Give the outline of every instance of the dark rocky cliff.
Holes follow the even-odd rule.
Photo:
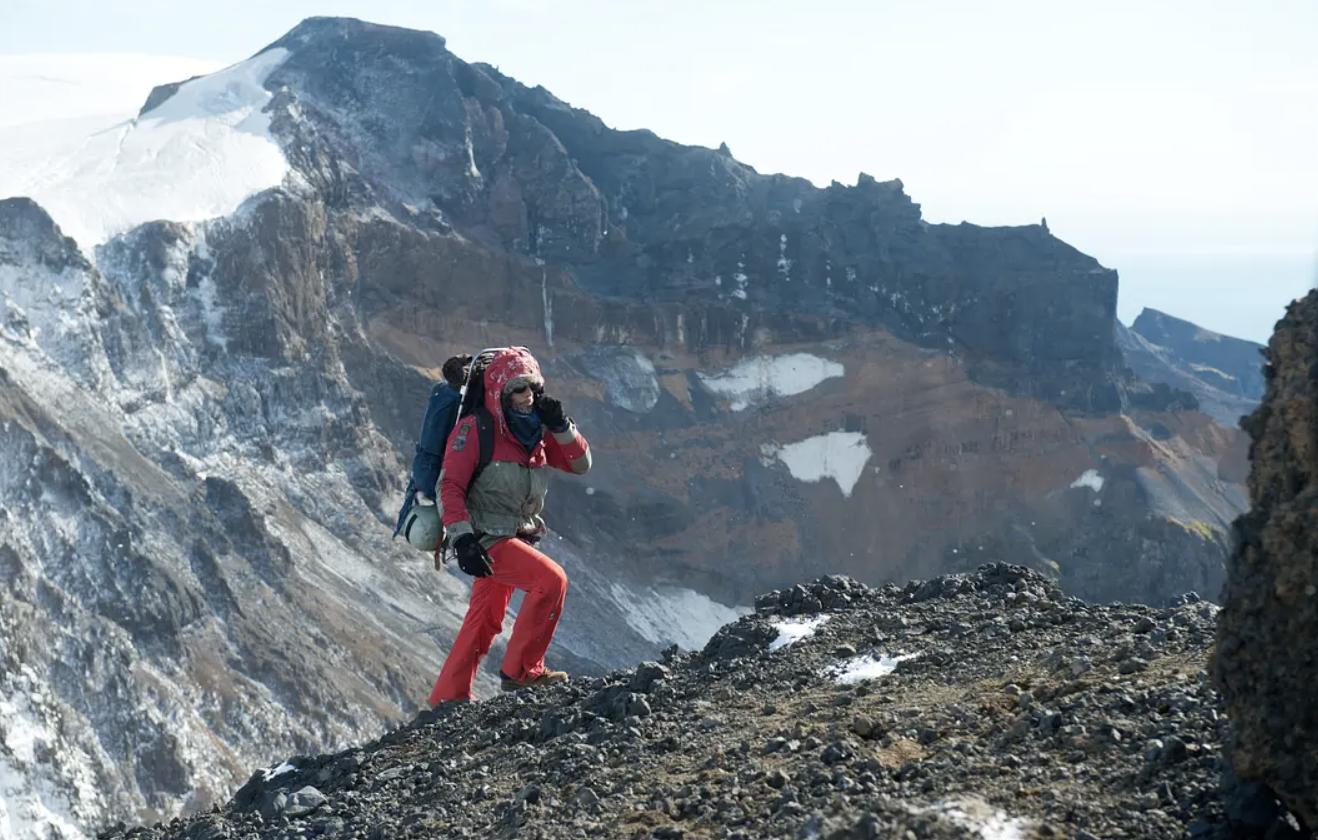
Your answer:
[[[1216,676],[1236,736],[1227,753],[1239,777],[1268,784],[1310,826],[1318,826],[1318,704],[1313,701],[1314,684],[1318,683],[1318,290],[1290,305],[1267,347],[1267,389],[1261,406],[1244,421],[1251,438],[1250,511],[1235,523],[1239,543],[1229,562],[1217,645]]]

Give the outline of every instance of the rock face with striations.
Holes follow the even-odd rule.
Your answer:
[[[1310,826],[1318,826],[1318,706],[1312,695],[1318,680],[1318,290],[1290,306],[1268,346],[1267,390],[1262,405],[1244,423],[1251,437],[1250,511],[1237,521],[1239,546],[1230,561],[1218,636],[1216,677],[1236,735],[1229,755],[1239,777],[1264,781]]]

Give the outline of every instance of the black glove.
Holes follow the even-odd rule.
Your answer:
[[[481,545],[478,537],[472,533],[467,533],[457,538],[454,543],[454,551],[457,556],[459,566],[462,571],[474,577],[485,577],[491,575],[493,571],[489,556]]]
[[[559,400],[541,393],[536,400],[534,408],[544,425],[552,432],[561,432],[567,430],[567,421],[565,417],[562,404]]]

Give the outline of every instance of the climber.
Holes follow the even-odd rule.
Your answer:
[[[437,487],[442,465],[445,443],[458,418],[461,389],[466,378],[471,356],[466,353],[448,358],[441,369],[444,380],[434,386],[429,397],[413,459],[409,481],[394,533],[394,538],[404,533],[409,542],[435,552],[437,564],[439,560],[441,538],[438,527],[434,528],[430,538],[433,549],[425,545],[411,532],[409,516],[415,508],[435,505]]]
[[[475,577],[466,616],[429,698],[430,704],[469,700],[478,664],[502,629],[505,612],[515,588],[526,592],[501,667],[501,688],[506,691],[567,681],[567,673],[546,668],[543,660],[561,613],[568,581],[562,568],[535,547],[547,530],[541,516],[549,478],[546,467],[583,475],[592,465],[589,447],[557,399],[546,395],[539,365],[526,348],[512,347],[482,353],[473,364],[460,419],[448,441],[439,488],[443,521],[461,570]],[[488,430],[482,442],[481,426]]]

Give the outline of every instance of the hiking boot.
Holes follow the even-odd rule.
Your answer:
[[[500,671],[501,683],[501,690],[506,691],[516,691],[526,688],[553,685],[567,682],[569,678],[566,672],[546,668],[535,676],[522,680],[515,680]]]

